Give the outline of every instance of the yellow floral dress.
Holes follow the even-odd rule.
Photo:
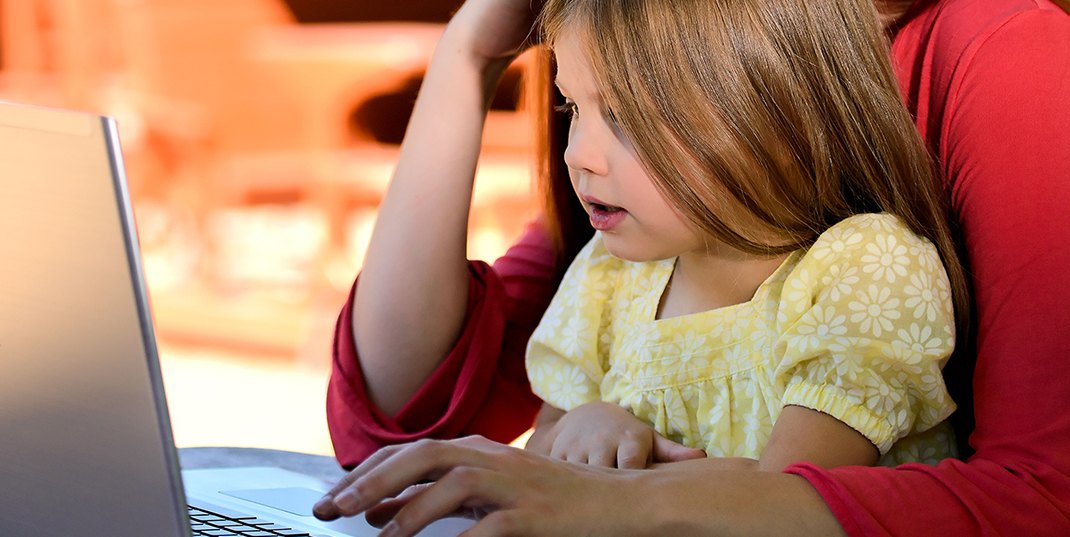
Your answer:
[[[746,303],[678,317],[656,320],[657,307],[673,271],[676,259],[644,263],[627,262],[609,254],[597,233],[576,258],[529,343],[526,365],[534,392],[552,406],[566,411],[597,400],[619,404],[672,440],[703,449],[711,456],[759,457],[784,405],[804,406],[831,415],[866,436],[880,450],[882,465],[913,461],[930,463],[954,455],[954,438],[945,420],[954,409],[940,371],[954,345],[953,310],[948,279],[934,245],[911,232],[895,215],[866,213],[848,218],[823,233],[809,250],[793,252]]]

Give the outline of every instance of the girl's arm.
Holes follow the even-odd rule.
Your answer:
[[[411,117],[394,177],[383,201],[355,293],[352,328],[369,397],[386,415],[394,415],[413,396],[454,344],[464,323],[469,276],[465,253],[468,215],[487,102],[504,70],[520,49],[531,27],[533,17],[529,0],[472,0],[466,3],[448,26],[438,44]]]
[[[790,405],[783,409],[774,426],[767,444],[756,464],[758,470],[778,472],[793,463],[804,461],[826,468],[840,466],[872,466],[878,461],[879,452],[870,440],[842,422],[826,414],[805,407]]]

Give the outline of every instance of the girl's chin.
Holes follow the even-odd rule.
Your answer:
[[[634,239],[629,239],[626,235],[619,233],[604,233],[602,237],[603,243],[608,251],[617,258],[632,262],[651,262],[676,257],[676,255],[665,252],[663,248],[658,248],[657,245]]]

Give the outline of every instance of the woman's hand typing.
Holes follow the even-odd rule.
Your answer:
[[[844,535],[813,487],[800,477],[780,473],[739,470],[712,459],[692,460],[657,471],[617,470],[564,462],[476,437],[450,441],[424,441],[381,449],[350,473],[313,507],[315,516],[325,521],[365,513],[370,522],[385,526],[383,534],[393,537],[413,535],[435,520],[461,512],[476,512],[480,520],[464,534],[471,537],[575,535],[624,537],[630,535]]]
[[[568,535],[613,536],[626,534],[629,527],[642,521],[639,506],[623,499],[627,494],[644,494],[639,488],[622,486],[620,482],[629,478],[629,474],[582,465],[566,464],[478,437],[469,437],[452,441],[422,441],[407,445],[384,448],[353,470],[314,507],[315,516],[325,521],[366,512],[369,522],[387,525],[382,535],[401,536],[414,535],[434,520],[460,512],[476,510],[481,520],[465,535]],[[395,498],[411,485],[423,481],[431,481]],[[627,513],[636,515],[636,520],[629,522]],[[619,503],[606,503],[613,496]]]

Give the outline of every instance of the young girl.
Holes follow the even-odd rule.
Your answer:
[[[528,448],[568,460],[607,466],[641,467],[654,460],[660,436],[741,464],[775,471],[800,459],[828,466],[920,461],[930,463],[954,455],[954,441],[945,421],[954,409],[940,374],[956,339],[955,313],[961,328],[969,309],[963,270],[955,254],[947,218],[923,144],[901,102],[872,3],[864,0],[782,1],[549,0],[542,14],[546,37],[557,59],[557,82],[572,120],[565,160],[575,190],[598,233],[577,256],[529,344],[527,363],[532,388],[546,402]]]

